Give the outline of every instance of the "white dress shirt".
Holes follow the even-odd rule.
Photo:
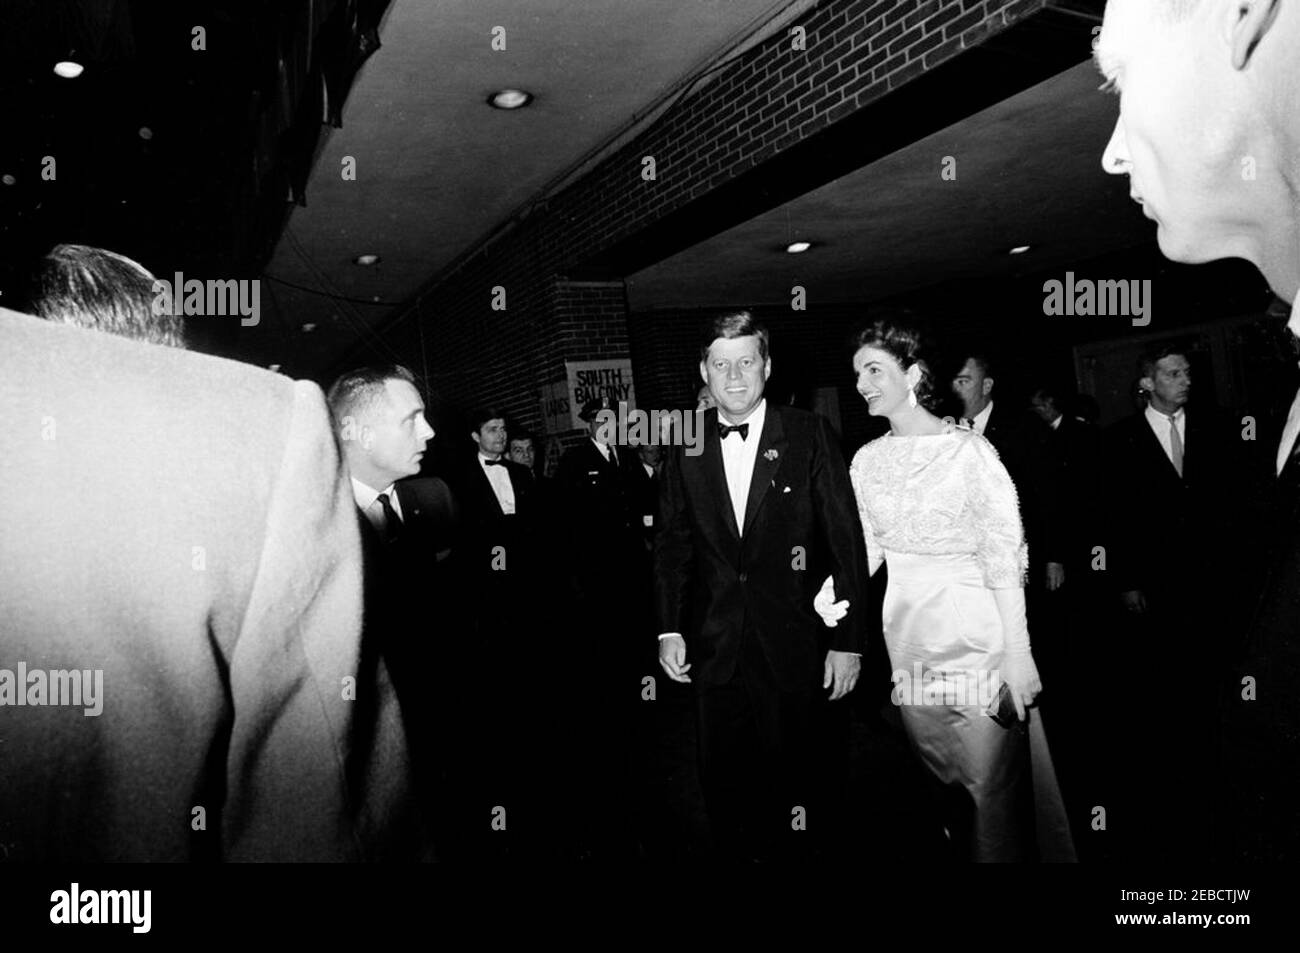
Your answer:
[[[764,397],[747,418],[739,422],[749,425],[747,438],[742,439],[739,433],[733,432],[721,441],[721,448],[725,475],[738,530],[742,535],[746,507],[759,445],[765,421],[766,401]],[[729,424],[724,418],[719,414],[719,424]]]
[[[1173,463],[1172,446],[1170,431],[1170,422],[1168,416],[1156,410],[1148,404],[1145,413],[1146,418],[1168,459]],[[1186,416],[1184,411],[1181,407],[1174,414],[1174,425],[1177,426],[1180,439],[1184,452],[1184,460],[1186,452]]]
[[[512,483],[509,476],[508,468],[502,465],[487,465],[487,457],[480,451],[477,455],[478,461],[501,507],[503,514],[511,515],[516,512],[515,496]]]
[[[593,438],[591,442],[595,445],[602,456],[609,463],[611,459],[611,452],[616,453],[618,451],[611,451],[610,445],[601,443]]]
[[[978,434],[983,435],[988,424],[993,406],[993,401],[990,401],[973,419],[972,429]]]
[[[1284,428],[1277,453],[1276,464],[1276,472],[1280,475],[1300,433],[1300,391],[1298,391],[1289,412]],[[1297,295],[1288,324],[1288,328],[1294,336],[1300,337],[1300,295]]]
[[[387,493],[391,505],[400,520],[404,518],[398,498],[394,490],[395,484],[391,483],[381,491],[373,488],[352,477],[351,482],[355,500],[358,507],[370,523],[383,536],[385,529],[385,517],[382,504],[377,501],[381,493]]]

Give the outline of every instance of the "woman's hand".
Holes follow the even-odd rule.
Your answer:
[[[1026,709],[1032,705],[1042,688],[1040,677],[1031,653],[1027,651],[1022,653],[1009,651],[1004,658],[1002,674],[1003,679],[1007,684],[1019,719],[1024,722],[1026,715]]]

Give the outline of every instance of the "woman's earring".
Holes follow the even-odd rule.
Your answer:
[[[918,401],[914,390],[910,385],[909,387],[907,397],[908,403],[911,408],[917,407]]]

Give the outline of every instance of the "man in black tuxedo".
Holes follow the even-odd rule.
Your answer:
[[[361,533],[364,573],[364,627],[370,644],[382,655],[393,680],[407,733],[416,785],[427,822],[439,816],[436,800],[442,789],[439,765],[445,760],[435,741],[439,714],[433,703],[440,697],[437,642],[456,637],[446,624],[431,632],[423,624],[425,606],[450,596],[440,566],[452,549],[455,520],[454,502],[446,485],[438,479],[408,479],[418,474],[425,449],[434,432],[424,415],[424,404],[411,371],[399,365],[362,367],[341,375],[330,387],[327,400],[348,468]]]
[[[460,546],[455,561],[459,586],[458,599],[466,608],[466,637],[455,647],[456,667],[460,673],[458,704],[471,723],[463,736],[468,742],[464,763],[474,789],[473,801],[467,808],[474,838],[483,833],[491,853],[512,852],[518,856],[524,841],[534,842],[546,820],[529,793],[539,780],[533,759],[550,708],[542,693],[544,641],[518,619],[531,616],[541,587],[541,554],[538,549],[535,486],[531,471],[506,457],[509,435],[505,413],[494,407],[479,407],[470,414],[472,454],[462,461],[452,483],[461,512]],[[491,829],[492,810],[505,808],[505,833]]]
[[[702,783],[719,848],[743,856],[809,848],[806,838],[832,834],[837,825],[822,786],[843,760],[847,707],[827,704],[845,698],[857,681],[865,634],[880,632],[880,620],[864,613],[865,549],[847,469],[828,422],[811,413],[767,404],[762,394],[771,371],[767,333],[748,312],[736,312],[710,322],[702,338],[700,372],[718,405],[705,413],[702,453],[693,456],[681,445],[670,448],[664,468],[660,510],[662,523],[654,551],[660,663],[673,680],[693,683],[697,689]],[[813,605],[825,576],[833,575],[835,593],[849,605],[847,616],[832,629],[824,628]]]

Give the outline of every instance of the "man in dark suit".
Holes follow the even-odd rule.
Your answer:
[[[976,354],[968,356],[951,384],[962,404],[963,422],[992,443],[1016,487],[1031,563],[1031,588],[1053,592],[1059,588],[1064,578],[1063,558],[1056,523],[1059,518],[1059,502],[1043,434],[1032,421],[1009,405],[996,405],[993,396],[996,381],[992,362],[986,355]]]
[[[1197,262],[1232,256],[1244,258],[1259,266],[1273,291],[1287,302],[1300,302],[1300,227],[1294,211],[1300,112],[1277,104],[1293,102],[1300,75],[1300,8],[1284,0],[1201,0],[1200,4],[1111,0],[1096,50],[1098,64],[1111,80],[1123,85],[1120,115],[1102,161],[1107,172],[1130,176],[1132,193],[1156,222],[1161,249],[1174,260]],[[1300,783],[1300,486],[1294,458],[1300,426],[1300,399],[1297,395],[1277,450],[1276,512],[1265,528],[1269,568],[1256,612],[1239,612],[1242,661],[1226,685],[1225,775],[1230,794],[1224,809],[1233,860],[1289,860],[1300,859],[1300,828],[1294,811]],[[1190,145],[1180,130],[1193,127],[1218,130]],[[1300,336],[1300,311],[1293,310],[1288,328]],[[1228,143],[1249,144],[1249,148],[1222,148]],[[1251,175],[1242,173],[1248,159]]]
[[[1113,424],[1105,434],[1106,493],[1108,516],[1105,576],[1128,618],[1122,652],[1125,663],[1146,676],[1136,681],[1142,687],[1125,701],[1125,732],[1140,724],[1143,737],[1160,737],[1161,745],[1127,742],[1132,761],[1130,779],[1147,779],[1129,793],[1142,795],[1134,809],[1147,815],[1130,828],[1142,853],[1181,857],[1209,847],[1206,828],[1194,820],[1210,806],[1196,797],[1203,792],[1204,741],[1213,731],[1216,704],[1215,677],[1229,649],[1223,627],[1224,584],[1231,577],[1230,556],[1235,544],[1233,513],[1239,501],[1228,469],[1239,460],[1232,443],[1234,437],[1209,410],[1187,409],[1193,379],[1186,349],[1168,343],[1144,353],[1139,364],[1140,386],[1148,401],[1144,411]]]
[[[533,476],[526,468],[507,459],[508,431],[505,413],[493,407],[479,407],[470,414],[472,454],[460,462],[452,481],[461,515],[460,551],[455,558],[460,600],[466,608],[466,636],[455,648],[461,690],[457,702],[471,723],[465,736],[469,745],[463,769],[472,776],[476,799],[468,816],[491,838],[484,842],[491,852],[521,851],[523,840],[534,840],[548,820],[531,793],[540,783],[536,758],[547,717],[542,651],[545,643],[532,628],[518,623],[532,612],[540,591],[543,557],[537,541],[537,511]],[[505,808],[506,836],[490,828],[493,808]]]
[[[359,368],[341,375],[330,387],[327,399],[347,462],[361,533],[365,566],[365,627],[387,663],[402,707],[418,788],[429,819],[437,815],[432,801],[439,787],[439,753],[434,741],[439,719],[435,702],[444,696],[442,681],[450,674],[438,663],[437,643],[462,637],[452,613],[443,610],[436,632],[424,625],[426,606],[454,603],[455,592],[439,569],[452,550],[456,507],[447,486],[439,479],[415,479],[433,430],[424,415],[424,404],[412,373],[404,367],[393,365]]]
[[[628,855],[633,849],[628,811],[628,753],[631,715],[640,701],[641,680],[652,660],[647,653],[638,658],[638,625],[648,605],[648,567],[633,492],[637,454],[629,447],[616,445],[617,415],[608,396],[589,399],[578,412],[588,428],[587,437],[562,455],[556,474],[566,530],[567,587],[570,597],[571,661],[581,692],[569,695],[566,716],[578,786],[583,790],[581,835],[585,849],[610,858]]]
[[[865,634],[880,632],[880,620],[864,613],[865,549],[847,469],[828,422],[816,415],[786,407],[768,406],[762,394],[771,371],[767,332],[745,311],[712,320],[702,336],[700,372],[718,405],[704,415],[703,453],[694,457],[677,445],[668,452],[661,494],[661,527],[655,543],[655,577],[661,665],[671,678],[697,687],[702,781],[714,834],[725,853],[749,856],[809,848],[806,837],[832,834],[837,823],[824,785],[843,760],[848,708],[833,703],[850,693],[858,678]],[[834,628],[823,627],[813,603],[827,574],[849,612]]]
[[[387,675],[363,665],[361,553],[354,509],[320,389],[246,365],[0,311],[0,568],[0,667],[102,674],[102,712],[88,716],[78,706],[15,705],[11,682],[0,676],[0,853],[11,861],[359,860],[385,856],[408,840],[404,808],[410,795],[406,743]]]

